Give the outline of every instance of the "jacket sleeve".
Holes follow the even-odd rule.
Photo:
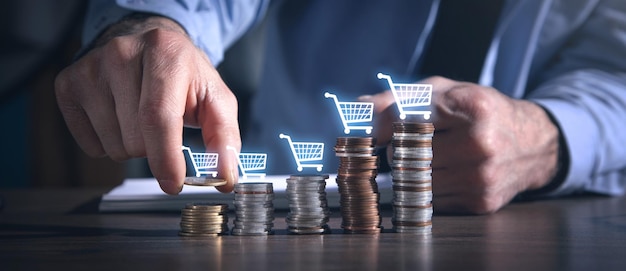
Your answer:
[[[526,98],[538,103],[551,113],[558,123],[565,140],[569,156],[569,168],[563,183],[556,189],[550,192],[548,196],[587,192],[615,195],[623,195],[626,184],[626,1],[620,0],[599,1],[600,2],[588,19],[571,37],[542,76],[545,80],[533,91]]]
[[[146,0],[139,1],[129,0],[91,0],[87,12],[82,42],[84,47],[90,44],[104,30],[110,25],[135,12],[152,13],[170,18],[179,23],[186,31],[196,46],[200,48],[207,54],[214,65],[218,65],[222,61],[224,52],[232,44],[257,22],[263,17],[268,5],[269,0],[248,0],[244,1],[222,0]]]

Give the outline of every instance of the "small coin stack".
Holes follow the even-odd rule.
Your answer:
[[[330,228],[326,225],[329,220],[330,211],[328,207],[325,189],[328,175],[292,175],[287,180],[287,186],[286,190],[290,211],[287,215],[286,220],[289,232],[295,234],[317,234],[329,232]]]
[[[232,235],[264,235],[273,234],[272,230],[274,217],[274,208],[273,203],[274,195],[272,183],[258,182],[236,183],[234,188],[235,196],[234,202],[235,210],[235,215],[234,226],[231,232]]]
[[[206,203],[189,203],[181,211],[181,220],[180,225],[181,229],[178,235],[194,237],[200,236],[215,236],[229,233],[228,232],[228,215],[227,217],[228,208],[228,204]]]
[[[340,196],[340,201],[342,220],[342,227],[345,233],[378,233],[382,230],[381,223],[381,217],[379,211],[379,195],[376,180],[378,168],[378,157],[374,155],[375,138],[370,137],[338,137],[335,148],[336,156],[340,157],[340,163],[336,180]]]
[[[396,232],[419,233],[430,233],[432,229],[432,173],[431,162],[433,157],[432,142],[434,127],[432,123],[397,122],[393,124],[393,136],[392,140],[393,152],[392,170],[393,194],[393,211],[392,224]]]

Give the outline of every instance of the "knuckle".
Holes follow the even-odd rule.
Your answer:
[[[107,156],[111,159],[118,162],[124,161],[130,158],[130,157],[122,143],[116,143],[114,140],[113,142],[109,142],[104,144],[104,149],[106,153]]]
[[[81,144],[81,148],[88,156],[96,158],[101,158],[107,156],[107,155],[103,148],[99,145],[91,145]]]
[[[135,134],[127,136],[124,139],[124,146],[128,155],[129,156],[134,158],[139,157],[145,157],[146,154],[144,145],[143,141],[141,137],[135,133]]]
[[[470,104],[471,104],[475,114],[477,117],[481,117],[489,115],[495,108],[491,100],[491,96],[482,91],[473,91],[473,95],[470,96]]]
[[[502,204],[502,199],[501,194],[497,192],[499,183],[501,181],[496,174],[494,169],[490,167],[484,167],[479,173],[478,185],[477,183],[479,193],[475,199],[472,203],[468,205],[470,211],[476,214],[486,214],[493,213],[499,209]]]
[[[171,103],[166,101],[166,99],[151,99],[141,104],[138,114],[138,120],[142,128],[146,130],[151,131],[158,130],[167,127],[167,124],[176,118],[182,118],[182,114],[180,117],[172,112],[176,112],[171,104]]]
[[[130,158],[128,154],[125,152],[121,150],[117,150],[119,151],[111,151],[111,153],[109,153],[109,157],[113,160],[117,162],[121,162],[129,159]]]
[[[102,49],[102,60],[107,62],[107,64],[118,70],[128,66],[127,65],[135,58],[135,49],[133,43],[129,38],[125,37],[115,37],[108,42]]]
[[[476,158],[482,160],[480,161],[484,163],[488,163],[497,158],[497,156],[502,152],[498,145],[498,141],[494,133],[486,131],[478,131],[470,134],[470,138],[473,143],[474,147],[474,153]]]
[[[54,83],[55,91],[55,92],[57,96],[63,98],[67,97],[67,93],[69,88],[68,85],[68,81],[67,68],[63,70],[56,76]]]
[[[155,52],[163,53],[173,55],[179,55],[180,50],[184,49],[188,49],[190,42],[187,38],[178,33],[158,28],[145,32],[143,35],[147,47],[151,49]]]
[[[452,80],[449,79],[442,76],[434,75],[436,76],[431,76],[422,81],[425,82],[429,84],[438,85],[445,85],[452,81]]]
[[[490,214],[496,212],[498,209],[497,205],[494,200],[486,197],[481,197],[473,202],[473,203],[468,205],[468,211],[473,214],[481,215],[486,214]]]

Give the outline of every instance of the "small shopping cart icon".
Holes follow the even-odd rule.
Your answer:
[[[397,84],[393,82],[390,76],[379,72],[376,76],[380,79],[386,79],[390,87],[400,113],[400,119],[405,119],[407,115],[422,115],[426,120],[430,119],[431,111],[429,110],[410,110],[413,108],[429,106],[431,104],[432,90],[432,84]]]
[[[190,148],[182,145],[182,152],[187,151],[191,159],[192,165],[193,165],[196,177],[201,177],[199,176],[211,174],[214,177],[216,177],[218,172],[213,169],[217,169],[218,161],[218,153],[196,153],[192,152]]]
[[[371,122],[372,120],[373,108],[374,104],[370,102],[340,102],[335,94],[334,94],[325,91],[324,96],[327,98],[332,98],[334,101],[344,127],[344,133],[349,134],[353,130],[365,130],[366,134],[370,134],[372,130],[372,126],[356,125],[351,125],[355,123]]]
[[[324,143],[310,142],[293,142],[290,136],[281,133],[279,136],[282,139],[287,139],[289,143],[292,153],[296,162],[298,171],[302,171],[306,167],[316,168],[318,172],[322,171],[323,164],[319,164],[307,163],[313,161],[321,161],[323,158],[324,147]]]
[[[244,179],[246,179],[249,177],[257,177],[264,178],[267,174],[258,171],[265,170],[266,166],[267,154],[263,153],[240,153],[234,148],[230,146],[227,146],[227,150],[228,149],[234,152],[237,157],[239,168]]]

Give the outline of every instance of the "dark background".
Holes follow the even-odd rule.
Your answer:
[[[95,159],[87,157],[76,144],[67,129],[56,103],[54,92],[54,79],[57,73],[70,63],[80,46],[80,34],[87,1],[79,0],[50,1],[42,0],[10,0],[0,3],[0,89],[0,187],[35,187],[110,186],[121,182],[128,173],[127,163],[114,162],[107,158]]]

